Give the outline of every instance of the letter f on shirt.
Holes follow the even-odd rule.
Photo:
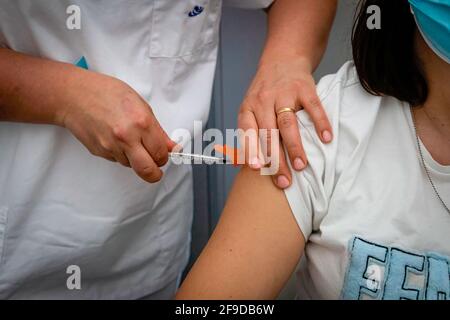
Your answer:
[[[359,238],[354,238],[351,248],[351,259],[342,294],[342,298],[346,300],[359,300],[361,295],[365,294],[375,299],[379,298],[381,290],[381,279],[382,281],[381,268],[386,262],[388,251],[386,247],[375,245]]]

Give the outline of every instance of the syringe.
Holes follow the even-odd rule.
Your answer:
[[[207,156],[196,154],[187,153],[171,152],[170,154],[169,152],[169,157],[173,160],[177,161],[184,160],[189,160],[192,164],[196,160],[203,163],[208,164],[233,164],[233,162],[232,161],[225,158],[219,157]]]

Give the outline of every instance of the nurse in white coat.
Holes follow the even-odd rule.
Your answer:
[[[189,254],[189,234],[193,212],[191,168],[166,164],[168,151],[175,145],[166,134],[182,127],[192,131],[195,119],[207,123],[217,52],[219,24],[222,4],[219,0],[178,1],[174,0],[102,1],[0,0],[0,182],[0,298],[80,298],[99,299],[172,298]],[[313,67],[323,51],[332,18],[305,26],[322,33],[312,36],[318,41],[307,45],[319,48],[310,58]],[[271,4],[270,0],[235,2],[248,7],[263,8]],[[284,6],[294,5],[292,0],[277,0],[275,13],[279,16]],[[333,4],[321,8],[330,18],[335,11]],[[286,20],[286,24],[296,23],[298,28],[307,23]],[[304,0],[310,10],[315,8],[312,0]],[[308,79],[312,70],[300,74]],[[76,62],[88,70],[74,66]],[[266,110],[275,111],[271,104]],[[266,79],[269,84],[276,80]]]

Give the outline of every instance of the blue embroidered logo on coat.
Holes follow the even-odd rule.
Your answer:
[[[83,56],[82,56],[75,65],[81,68],[88,70],[89,68],[86,58]]]
[[[200,6],[195,6],[188,14],[189,17],[194,17],[199,15],[204,11],[204,7]]]
[[[351,256],[342,293],[342,299],[368,299],[405,300],[450,300],[450,258],[433,253],[429,253],[424,255],[405,251],[397,248],[391,248],[376,244],[356,237],[351,241],[350,248]]]

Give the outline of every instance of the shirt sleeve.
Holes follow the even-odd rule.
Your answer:
[[[297,117],[303,144],[308,160],[308,166],[303,171],[299,172],[295,171],[291,168],[292,176],[292,186],[284,191],[293,214],[306,240],[307,240],[312,233],[320,228],[320,223],[327,214],[330,200],[332,194],[337,180],[336,168],[338,147],[340,143],[339,126],[339,118],[342,90],[343,74],[347,73],[345,65],[337,74],[324,77],[317,86],[318,94],[326,111],[332,125],[334,137],[332,143],[328,144],[323,144],[317,134],[313,122],[305,111],[301,111],[297,113]]]
[[[224,2],[226,7],[227,6],[240,8],[249,9],[263,9],[268,7],[275,1],[273,0],[225,0]]]

